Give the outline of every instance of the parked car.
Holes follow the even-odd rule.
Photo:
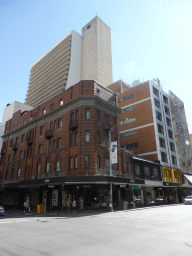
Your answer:
[[[184,200],[185,204],[187,205],[188,204],[192,204],[192,195],[188,195]]]
[[[2,206],[0,206],[0,215],[2,215],[3,216],[5,212],[4,209],[4,207]]]
[[[156,199],[156,203],[165,203],[164,197],[162,196],[158,196]]]

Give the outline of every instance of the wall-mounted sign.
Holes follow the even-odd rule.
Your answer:
[[[58,206],[58,190],[53,190],[52,199],[52,206]]]
[[[139,189],[140,189],[140,186],[138,185],[130,185],[129,188],[132,189],[136,189],[134,190]]]

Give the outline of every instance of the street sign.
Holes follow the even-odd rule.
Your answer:
[[[140,186],[138,185],[129,185],[130,190],[131,189],[136,189],[134,190],[139,189],[140,189]]]

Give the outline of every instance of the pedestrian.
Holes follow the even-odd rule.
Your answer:
[[[80,210],[84,209],[83,206],[83,198],[81,196],[79,202],[80,206]]]
[[[173,199],[172,195],[169,196],[170,203],[172,203],[172,199]]]
[[[28,213],[29,210],[28,205],[26,200],[24,203],[24,205],[25,211],[23,212]]]
[[[73,211],[74,215],[75,214],[76,206],[76,200],[74,198],[72,203]]]
[[[70,213],[71,205],[71,201],[68,197],[67,202],[67,209],[68,213]]]

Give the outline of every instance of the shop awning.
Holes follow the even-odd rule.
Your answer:
[[[184,174],[184,175],[188,180],[191,184],[192,182],[192,175],[188,175]]]

